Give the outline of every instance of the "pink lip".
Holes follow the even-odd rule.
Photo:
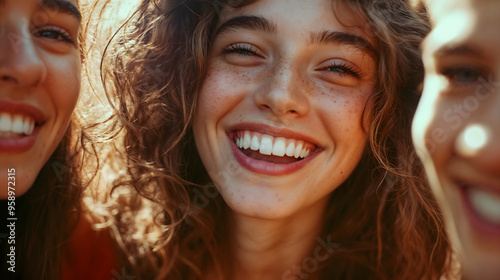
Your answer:
[[[255,159],[247,156],[238,148],[233,140],[232,134],[236,131],[241,130],[250,130],[278,137],[282,137],[306,141],[312,143],[316,143],[311,138],[298,133],[283,129],[278,129],[263,125],[249,124],[239,124],[239,125],[232,127],[228,137],[235,158],[242,166],[251,171],[259,174],[277,176],[291,174],[301,169],[314,159],[323,149],[318,148],[307,157],[299,161],[283,164],[274,163]]]
[[[491,223],[487,221],[478,214],[473,207],[468,197],[468,191],[470,187],[466,186],[461,186],[460,191],[462,200],[465,206],[465,212],[468,217],[473,230],[480,234],[482,236],[491,236],[491,238],[499,239],[500,234],[500,226]]]
[[[45,120],[45,116],[41,110],[29,104],[18,102],[7,100],[0,100],[0,112],[6,112],[12,114],[16,114],[16,113],[24,115],[27,115],[33,118],[37,124],[42,124]]]
[[[35,107],[29,104],[7,100],[0,100],[0,112],[6,112],[12,114],[17,114],[26,115],[31,117],[36,121],[36,125],[32,134],[27,136],[8,138],[4,138],[0,137],[0,152],[13,153],[18,153],[28,151],[34,144],[39,133],[41,126],[45,121],[45,116],[42,111]]]
[[[24,152],[28,150],[33,146],[35,142],[41,127],[40,126],[36,126],[32,134],[27,136],[12,138],[0,138],[0,152],[17,153]]]

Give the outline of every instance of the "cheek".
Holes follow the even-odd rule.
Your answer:
[[[367,127],[362,126],[367,122],[363,120],[363,116],[369,117],[369,111],[365,112],[365,105],[367,110],[370,108],[370,104],[366,105],[369,100],[369,93],[355,89],[351,89],[340,93],[327,95],[323,93],[317,102],[323,115],[323,120],[330,128],[330,129],[342,134],[351,134],[355,135],[360,133],[365,134],[364,132]]]
[[[426,107],[430,110],[423,110],[416,118],[420,117],[422,120],[420,124],[421,142],[423,143],[418,148],[425,148],[425,152],[431,157],[438,167],[439,163],[446,159],[449,155],[452,149],[457,130],[461,125],[461,120],[458,115],[457,116],[453,110],[453,104],[445,100],[440,100],[439,98],[434,100],[433,107]]]
[[[51,66],[52,70],[51,98],[54,108],[57,114],[58,121],[66,125],[69,121],[70,117],[76,106],[79,97],[81,77],[81,64],[78,58],[68,59],[59,61],[55,61]]]
[[[255,84],[255,77],[254,73],[247,71],[238,71],[238,69],[222,66],[216,63],[212,63],[209,67],[205,78],[199,93],[198,98],[197,119],[210,119],[222,117],[222,115],[235,107],[246,95],[251,90],[250,85]]]

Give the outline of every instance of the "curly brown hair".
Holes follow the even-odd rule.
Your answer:
[[[197,94],[204,79],[208,55],[221,10],[227,5],[239,7],[254,1],[182,0],[159,1],[143,0],[137,10],[114,38],[102,63],[102,77],[109,100],[117,113],[112,126],[123,141],[120,145],[127,165],[127,171],[115,182],[112,195],[114,202],[107,205],[104,211],[107,224],[114,230],[117,242],[125,252],[125,260],[143,279],[200,279],[208,268],[213,269],[223,278],[218,245],[225,235],[225,203],[210,184],[210,180],[197,154],[191,129],[193,115],[197,105]],[[412,10],[408,1],[349,0],[340,2],[358,16],[364,24],[357,26],[375,37],[377,52],[377,83],[371,96],[373,105],[364,112],[369,115],[370,123],[367,133],[369,141],[362,160],[349,179],[331,194],[323,235],[342,244],[317,273],[323,279],[435,279],[449,275],[450,249],[441,218],[425,179],[421,164],[415,154],[410,137],[411,120],[419,99],[418,88],[424,74],[419,45],[430,29],[425,13]]]

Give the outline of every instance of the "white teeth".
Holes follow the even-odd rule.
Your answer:
[[[23,133],[25,134],[29,134],[30,128],[30,122],[28,118],[26,118],[23,123]]]
[[[267,155],[271,155],[273,150],[273,137],[268,135],[263,135],[260,143],[260,147],[259,152],[262,154]]]
[[[252,140],[249,132],[247,130],[244,134],[243,143],[243,148],[246,149],[250,148]]]
[[[295,158],[299,158],[302,152],[303,143],[301,142],[300,141],[296,147],[294,155]]]
[[[260,142],[257,136],[254,135],[251,140],[251,142],[250,149],[255,151],[259,150]]]
[[[293,157],[295,153],[295,144],[294,142],[290,142],[286,150],[286,155],[290,157]]]
[[[11,131],[12,125],[12,120],[10,114],[5,113],[1,113],[0,116],[0,131],[8,132]]]
[[[304,158],[308,156],[309,155],[309,151],[304,149],[301,154],[300,157]]]
[[[286,145],[285,141],[287,141],[283,138],[276,138],[276,139],[273,146],[272,153],[273,155],[282,157],[283,156],[285,155],[286,149]]]
[[[23,125],[23,120],[22,116],[18,115],[15,115],[12,120],[12,126],[11,130],[15,133],[23,133],[23,129],[24,123]]]
[[[274,137],[269,135],[249,132],[248,130],[243,133],[238,135],[240,136],[234,139],[237,147],[241,149],[250,149],[258,152],[264,155],[272,155],[280,157],[286,156],[298,158],[304,158],[310,155],[310,149],[303,141],[288,139],[281,137]]]
[[[35,126],[35,121],[29,117],[24,117],[21,115],[12,115],[8,113],[0,113],[0,130],[2,137],[14,137],[18,134],[23,134],[28,135],[32,134]]]
[[[490,192],[486,192],[481,189],[477,188],[470,188],[468,194],[469,192],[469,199],[474,210],[482,217],[487,221],[496,224],[500,224],[500,196],[497,195]]]
[[[33,133],[35,126],[35,122],[33,121],[29,121],[29,130],[27,134],[27,135],[31,135]]]

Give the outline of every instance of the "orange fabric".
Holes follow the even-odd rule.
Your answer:
[[[114,279],[114,275],[120,274],[116,268],[116,260],[114,256],[112,243],[107,231],[97,231],[93,230],[88,220],[82,216],[77,227],[71,236],[69,242],[68,250],[63,261],[62,276],[62,280],[107,280]]]

